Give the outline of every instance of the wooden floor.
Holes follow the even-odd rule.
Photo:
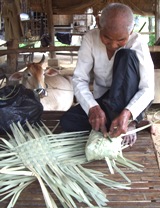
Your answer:
[[[124,155],[128,158],[141,164],[144,165],[143,172],[133,172],[128,169],[122,168],[122,169],[131,180],[132,181],[131,190],[115,190],[105,187],[101,187],[106,194],[107,198],[109,201],[108,206],[112,208],[160,208],[160,173],[158,165],[156,154],[151,136],[147,130],[145,130],[138,133],[138,138],[134,146],[124,151]],[[45,203],[38,182],[35,182],[23,191],[18,200],[14,208],[46,208]],[[54,125],[58,122],[59,118],[64,112],[44,112],[42,119],[45,124],[52,130]],[[96,161],[84,166],[95,169],[105,173],[109,173],[105,162],[103,161]],[[119,174],[109,175],[109,178],[118,181],[123,182],[122,176],[121,178]],[[6,208],[9,201],[10,200],[6,200],[0,203],[0,208]],[[86,208],[86,205],[77,203],[77,208]],[[63,208],[52,193],[51,194],[57,202],[58,208]],[[58,127],[55,132],[60,132],[62,128]]]

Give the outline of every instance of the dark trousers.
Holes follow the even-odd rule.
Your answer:
[[[107,119],[107,124],[106,124],[108,131],[110,126],[113,119],[121,113],[121,112],[126,106],[138,90],[139,80],[140,82],[139,67],[139,61],[136,55],[136,52],[132,50],[128,49],[122,49],[117,52],[117,53],[115,57],[113,68],[113,77],[112,84],[110,90],[106,92],[103,96],[96,100],[101,107],[104,111],[106,115]],[[84,111],[79,104],[73,107],[72,107],[62,116],[60,120],[60,124],[62,128],[65,132],[91,130],[91,125],[90,125],[88,120],[88,116]],[[137,117],[137,121],[140,121],[143,117],[143,112]]]

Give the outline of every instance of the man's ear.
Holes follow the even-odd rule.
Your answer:
[[[130,33],[130,36],[132,34],[135,26],[135,23],[132,30]]]
[[[99,25],[100,16],[98,14],[96,17],[96,23],[99,29],[100,29],[100,23]]]
[[[133,33],[134,27],[130,33],[130,35]]]

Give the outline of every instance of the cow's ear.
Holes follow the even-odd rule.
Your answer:
[[[59,74],[58,70],[51,68],[47,68],[49,69],[45,70],[45,75],[50,76],[55,76]]]
[[[17,72],[13,73],[13,74],[9,76],[8,80],[11,81],[21,81],[23,76],[23,73],[21,72]]]

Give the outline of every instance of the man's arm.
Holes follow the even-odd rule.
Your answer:
[[[137,36],[136,40],[132,43],[132,45],[131,49],[136,51],[137,56],[139,60],[139,68],[140,80],[138,90],[136,94],[134,96],[130,101],[126,107],[131,113],[133,117],[133,120],[135,120],[140,113],[146,109],[146,108],[154,98],[154,67],[153,63],[149,50],[147,43],[144,43],[143,39],[141,35],[137,35]]]
[[[76,67],[74,72],[72,82],[73,80],[73,85],[74,93],[78,101],[83,109],[86,113],[88,116],[89,110],[90,108],[95,106],[98,105],[89,87],[90,79],[90,73],[94,65],[94,59],[92,49],[93,45],[93,41],[91,35],[89,34],[85,34],[83,38],[83,40],[80,49],[78,53],[78,59]]]

